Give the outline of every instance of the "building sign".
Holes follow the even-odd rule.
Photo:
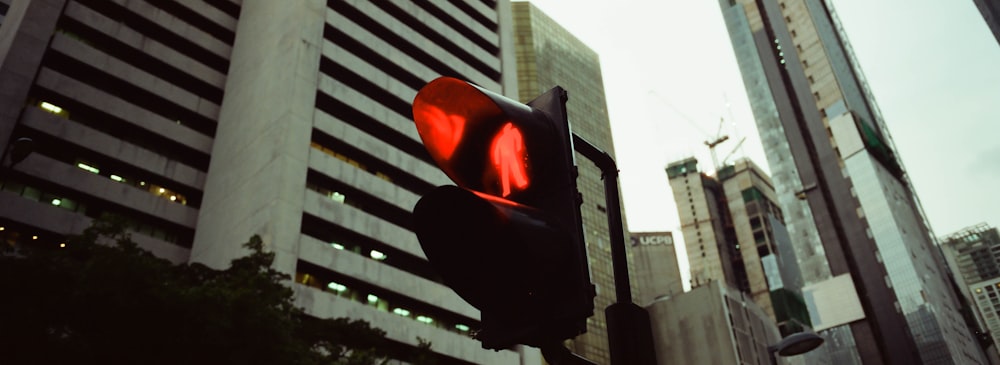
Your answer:
[[[671,232],[647,232],[643,233],[632,233],[631,238],[631,242],[632,246],[642,246],[665,245],[672,245],[674,242]]]

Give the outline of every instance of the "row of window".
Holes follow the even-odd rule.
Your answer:
[[[4,248],[16,251],[20,245],[29,244],[34,246],[41,245],[62,248],[66,248],[67,244],[63,237],[58,237],[40,236],[40,233],[29,230],[19,229],[4,223],[0,223],[0,244],[7,246]],[[0,249],[0,253],[5,250]]]
[[[327,243],[333,248],[347,252],[352,252],[371,259],[377,260],[384,264],[428,280],[440,283],[442,279],[430,266],[426,260],[405,252],[385,243],[330,222],[311,215],[305,214],[302,220],[301,234],[305,235]]]
[[[29,200],[43,203],[93,218],[96,218],[102,214],[112,214],[125,217],[127,227],[134,232],[175,244],[184,246],[186,242],[182,239],[182,235],[174,230],[160,225],[147,222],[135,218],[130,214],[119,214],[100,209],[88,209],[88,205],[81,201],[39,186],[12,179],[0,180],[0,190],[12,193]]]
[[[166,200],[184,205],[187,205],[188,200],[186,196],[168,188],[163,186],[147,182],[137,178],[133,178],[124,173],[100,168],[99,165],[93,162],[78,158],[74,162],[75,166],[85,171],[106,177],[113,181],[125,184],[150,193]],[[52,103],[45,101],[38,101],[37,106],[41,109],[55,115],[65,118],[69,118],[69,112],[65,109]]]
[[[382,311],[392,313],[419,322],[452,332],[471,336],[471,327],[464,323],[455,323],[435,317],[431,314],[423,313],[419,310],[402,304],[398,305],[387,299],[361,289],[351,288],[344,284],[333,281],[324,281],[308,273],[297,272],[296,277],[296,282],[331,293],[350,300],[372,306]],[[376,260],[376,251],[372,251],[372,258]]]
[[[11,180],[2,180],[0,183],[0,190],[12,193],[29,200],[37,202],[44,202],[63,209],[83,214],[86,214],[86,205],[82,203],[59,194],[44,191],[37,187],[21,183],[22,182]]]

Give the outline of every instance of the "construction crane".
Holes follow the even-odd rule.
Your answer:
[[[719,165],[716,152],[715,147],[729,139],[729,135],[721,135],[723,125],[725,120],[724,118],[720,118],[719,127],[717,131],[716,136],[713,140],[707,140],[703,142],[709,148],[711,155],[713,163],[713,168],[717,171],[722,167]]]

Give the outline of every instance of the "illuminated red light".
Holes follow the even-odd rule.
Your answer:
[[[440,158],[444,160],[450,160],[454,153],[456,148],[461,141],[466,124],[466,120],[464,116],[453,114],[449,114],[434,105],[425,104],[420,108],[414,108],[415,118],[426,122],[418,124],[419,132],[423,139],[430,141],[425,144],[432,156]]]
[[[523,190],[529,185],[529,181],[527,169],[527,154],[523,136],[520,130],[508,121],[501,129],[493,139],[490,150],[492,164],[498,177],[501,188],[501,197],[507,197],[512,193],[512,189]]]

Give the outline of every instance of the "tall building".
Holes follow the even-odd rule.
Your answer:
[[[698,171],[697,160],[689,158],[668,165],[666,170],[677,204],[691,269],[692,287],[697,287],[713,281],[724,281],[729,287],[746,293],[778,326],[783,336],[809,328],[809,317],[802,297],[800,274],[783,220],[783,214],[778,206],[770,178],[750,159],[742,159],[719,168],[716,177]]]
[[[1000,0],[973,0],[979,10],[983,16],[986,23],[996,39],[1000,44]]]
[[[647,305],[658,299],[674,297],[683,293],[683,285],[674,244],[672,232],[632,232],[630,240],[635,264],[634,268],[638,295],[637,303],[641,306]]]
[[[842,284],[820,287],[845,289],[840,298],[856,296],[859,300],[858,316],[844,315],[851,321],[839,323],[822,331],[840,363],[891,364],[976,364],[984,361],[959,313],[955,294],[946,282],[943,262],[880,114],[828,0],[719,0],[769,163],[775,189],[806,285],[817,285],[828,280],[847,280]]]
[[[555,86],[562,86],[568,93],[567,111],[572,131],[613,156],[614,151],[599,59],[597,54],[556,22],[530,3],[524,2],[513,2],[514,35],[517,67],[517,81],[521,102],[527,102]],[[574,352],[598,363],[610,363],[604,309],[616,300],[609,239],[610,234],[626,235],[627,228],[622,232],[609,232],[603,182],[600,170],[577,152],[576,158],[579,174],[577,184],[583,198],[581,213],[584,229],[584,237],[590,262],[591,281],[596,286],[595,315],[588,319],[587,332],[577,337],[573,345]]]
[[[995,353],[1000,347],[1000,314],[1000,256],[1000,232],[995,228],[982,223],[951,234],[941,239],[943,252],[959,287],[968,302],[973,304],[975,317],[980,328],[988,329],[993,341]]]
[[[712,281],[724,281],[728,286],[749,293],[749,286],[742,257],[738,252],[735,234],[727,228],[731,225],[724,200],[725,196],[720,183],[715,179],[699,171],[697,160],[694,157],[668,164],[666,170],[677,207],[690,268],[690,282],[692,289]]]
[[[958,282],[969,284],[995,278],[1000,277],[1000,234],[996,228],[982,223],[951,234],[941,239],[944,254],[958,279]]]
[[[478,325],[479,313],[442,283],[431,270],[410,227],[410,212],[420,195],[449,181],[435,166],[421,144],[411,118],[410,103],[420,86],[441,75],[458,77],[512,97],[517,97],[510,5],[507,1],[229,0],[123,1],[83,0],[1,0],[6,6],[0,33],[0,145],[5,152],[17,138],[33,138],[35,151],[14,167],[4,160],[0,220],[5,241],[55,242],[80,231],[103,212],[130,218],[134,239],[155,254],[177,262],[199,262],[218,269],[245,253],[240,243],[259,233],[267,249],[276,253],[275,267],[295,277],[295,302],[313,317],[356,317],[386,331],[391,345],[403,351],[426,339],[444,364],[514,364],[539,355],[529,349],[486,351],[469,335]]]

